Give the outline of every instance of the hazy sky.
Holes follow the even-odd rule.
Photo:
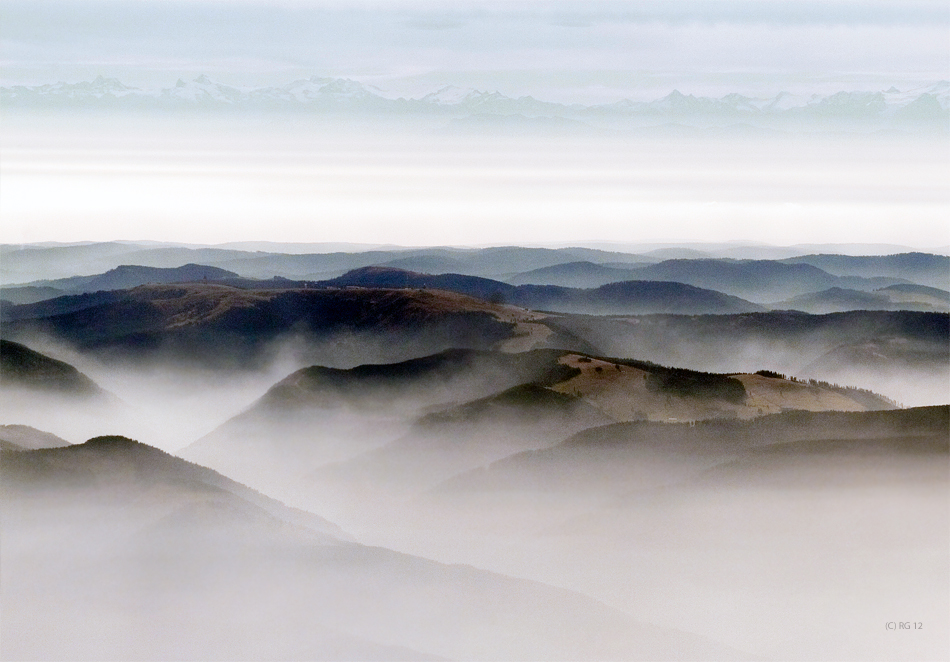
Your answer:
[[[1,4],[2,82],[30,84],[88,79],[102,73],[138,85],[171,86],[179,76],[191,78],[203,73],[232,84],[280,84],[311,75],[352,77],[394,94],[413,95],[447,82],[561,101],[616,100],[625,96],[653,98],[678,87],[685,92],[708,92],[867,89],[947,79],[950,38],[950,9],[944,0],[744,0],[608,2],[308,2],[162,1],[7,0]]]

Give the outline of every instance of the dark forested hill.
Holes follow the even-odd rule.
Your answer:
[[[375,346],[384,356],[389,351],[404,358],[452,347],[487,348],[513,335],[515,313],[474,298],[439,290],[313,289],[249,290],[214,284],[148,285],[130,290],[66,297],[10,309],[4,335],[12,338],[42,332],[71,343],[85,351],[132,356],[168,356],[209,364],[255,362],[272,341],[294,337],[317,342],[339,334],[376,339]]]
[[[16,342],[0,339],[0,386],[7,388],[12,387],[31,390],[47,391],[76,396],[86,397],[103,396],[104,392],[88,377],[69,364],[52,358]]]

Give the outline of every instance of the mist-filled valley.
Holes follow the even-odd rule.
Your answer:
[[[4,274],[33,272],[34,281],[4,282],[0,349],[2,513],[3,659],[530,659],[537,660],[940,659],[948,654],[950,558],[950,474],[948,257],[920,252],[875,256],[817,253],[780,257],[772,247],[744,247],[746,258],[716,256],[723,247],[630,251],[587,248],[388,249],[291,253],[278,248],[93,244],[3,246]],[[795,289],[840,284],[842,278],[859,293],[898,292],[906,306],[854,307],[822,313],[772,306]],[[609,269],[633,279],[597,284]],[[264,261],[285,277],[247,267]],[[906,621],[915,631],[888,629]]]

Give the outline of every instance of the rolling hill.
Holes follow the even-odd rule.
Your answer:
[[[749,374],[715,374],[677,368],[669,368],[639,361],[608,359],[565,353],[558,362],[580,371],[576,375],[552,386],[554,390],[579,397],[617,421],[649,420],[658,421],[690,421],[733,417],[744,419],[789,410],[827,411],[858,411],[894,408],[894,404],[874,394],[817,382],[803,382],[766,371]]]
[[[121,499],[123,492],[135,494],[141,500],[136,506],[141,507],[156,520],[160,520],[189,501],[219,501],[237,509],[236,502],[243,502],[242,508],[257,508],[282,521],[305,528],[317,535],[320,542],[329,543],[349,540],[349,536],[336,526],[312,514],[290,508],[206,468],[182,460],[157,449],[121,436],[95,437],[82,444],[43,448],[5,456],[1,472],[5,496],[15,499],[32,490],[56,490],[58,486],[72,486],[80,497],[84,491],[92,493],[103,492],[106,498]],[[77,524],[62,522],[67,528]]]
[[[619,421],[692,421],[738,418],[747,419],[786,410],[836,411],[859,411],[894,408],[893,404],[871,393],[813,383],[803,383],[768,374],[717,375],[642,363],[563,353],[556,357],[557,365],[571,369],[553,384],[527,383],[498,394],[423,416],[398,439],[344,461],[323,467],[309,477],[315,488],[341,490],[364,494],[383,489],[388,495],[420,492],[458,474],[520,452],[549,447],[580,431]]]
[[[400,485],[412,491],[431,486],[451,475],[526,449],[551,446],[577,430],[618,421],[692,421],[716,418],[749,418],[790,409],[857,411],[894,408],[893,404],[875,394],[818,383],[799,382],[770,374],[720,375],[665,367],[644,362],[593,357],[564,350],[537,350],[515,354],[455,350],[391,365],[366,365],[343,371],[316,366],[298,371],[274,386],[250,408],[182,451],[182,456],[274,490],[271,480],[303,478],[319,467],[327,467],[311,477],[364,490]]]
[[[554,359],[561,353],[557,350],[538,350],[514,354],[475,350],[451,349],[437,354],[393,364],[367,364],[348,369],[337,369],[315,366],[299,370],[274,386],[261,401],[261,407],[290,410],[302,407],[330,408],[344,406],[354,408],[385,409],[416,408],[493,392],[508,385],[517,385],[528,381],[546,384],[555,383],[573,373],[571,369],[554,363]]]
[[[944,313],[901,311],[853,311],[818,316],[789,310],[737,315],[681,316],[647,316],[624,318],[553,316],[546,321],[590,342],[602,355],[631,356],[664,365],[683,365],[710,372],[753,372],[761,369],[842,384],[861,385],[909,405],[938,404],[947,400],[946,382],[950,375],[950,316]]]
[[[367,364],[344,370],[315,366],[299,370],[277,383],[238,419],[240,427],[255,419],[271,417],[283,420],[295,413],[345,411],[356,414],[415,414],[436,406],[440,412],[429,415],[432,420],[466,420],[505,393],[501,401],[508,407],[539,405],[530,394],[553,397],[539,401],[553,406],[564,398],[582,400],[615,420],[670,420],[679,409],[683,420],[701,420],[709,418],[748,418],[790,409],[858,411],[895,408],[893,402],[866,391],[812,381],[798,381],[766,370],[751,374],[717,374],[668,367],[637,360],[596,357],[564,350],[544,349],[512,354],[473,350],[454,350],[393,364]]]

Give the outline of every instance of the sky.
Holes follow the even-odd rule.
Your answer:
[[[925,248],[950,245],[947,140],[841,139],[831,136],[757,141],[650,142],[602,139],[458,140],[355,131],[318,125],[294,126],[275,116],[248,126],[233,118],[106,119],[67,114],[6,117],[0,129],[0,219],[4,242],[146,239],[200,243],[252,240],[379,243],[404,245],[743,240],[782,244],[841,242],[893,243]],[[802,94],[912,87],[950,78],[950,7],[942,0],[908,0],[589,2],[312,2],[4,0],[0,4],[0,85],[76,82],[104,75],[133,85],[160,88],[203,74],[236,86],[280,85],[312,75],[354,78],[391,96],[418,96],[450,84],[571,104],[659,98],[673,90],[718,96],[732,92],[770,96],[784,90]]]
[[[743,0],[540,2],[307,2],[163,1],[5,0],[0,6],[0,75],[4,85],[87,80],[101,74],[142,86],[171,86],[179,76],[189,79],[201,74],[235,85],[282,84],[311,75],[347,77],[374,84],[389,94],[411,96],[447,83],[565,102],[613,101],[622,98],[657,98],[676,88],[688,93],[755,91],[774,94],[784,89],[823,92],[946,80],[950,47],[950,7],[941,0]]]

